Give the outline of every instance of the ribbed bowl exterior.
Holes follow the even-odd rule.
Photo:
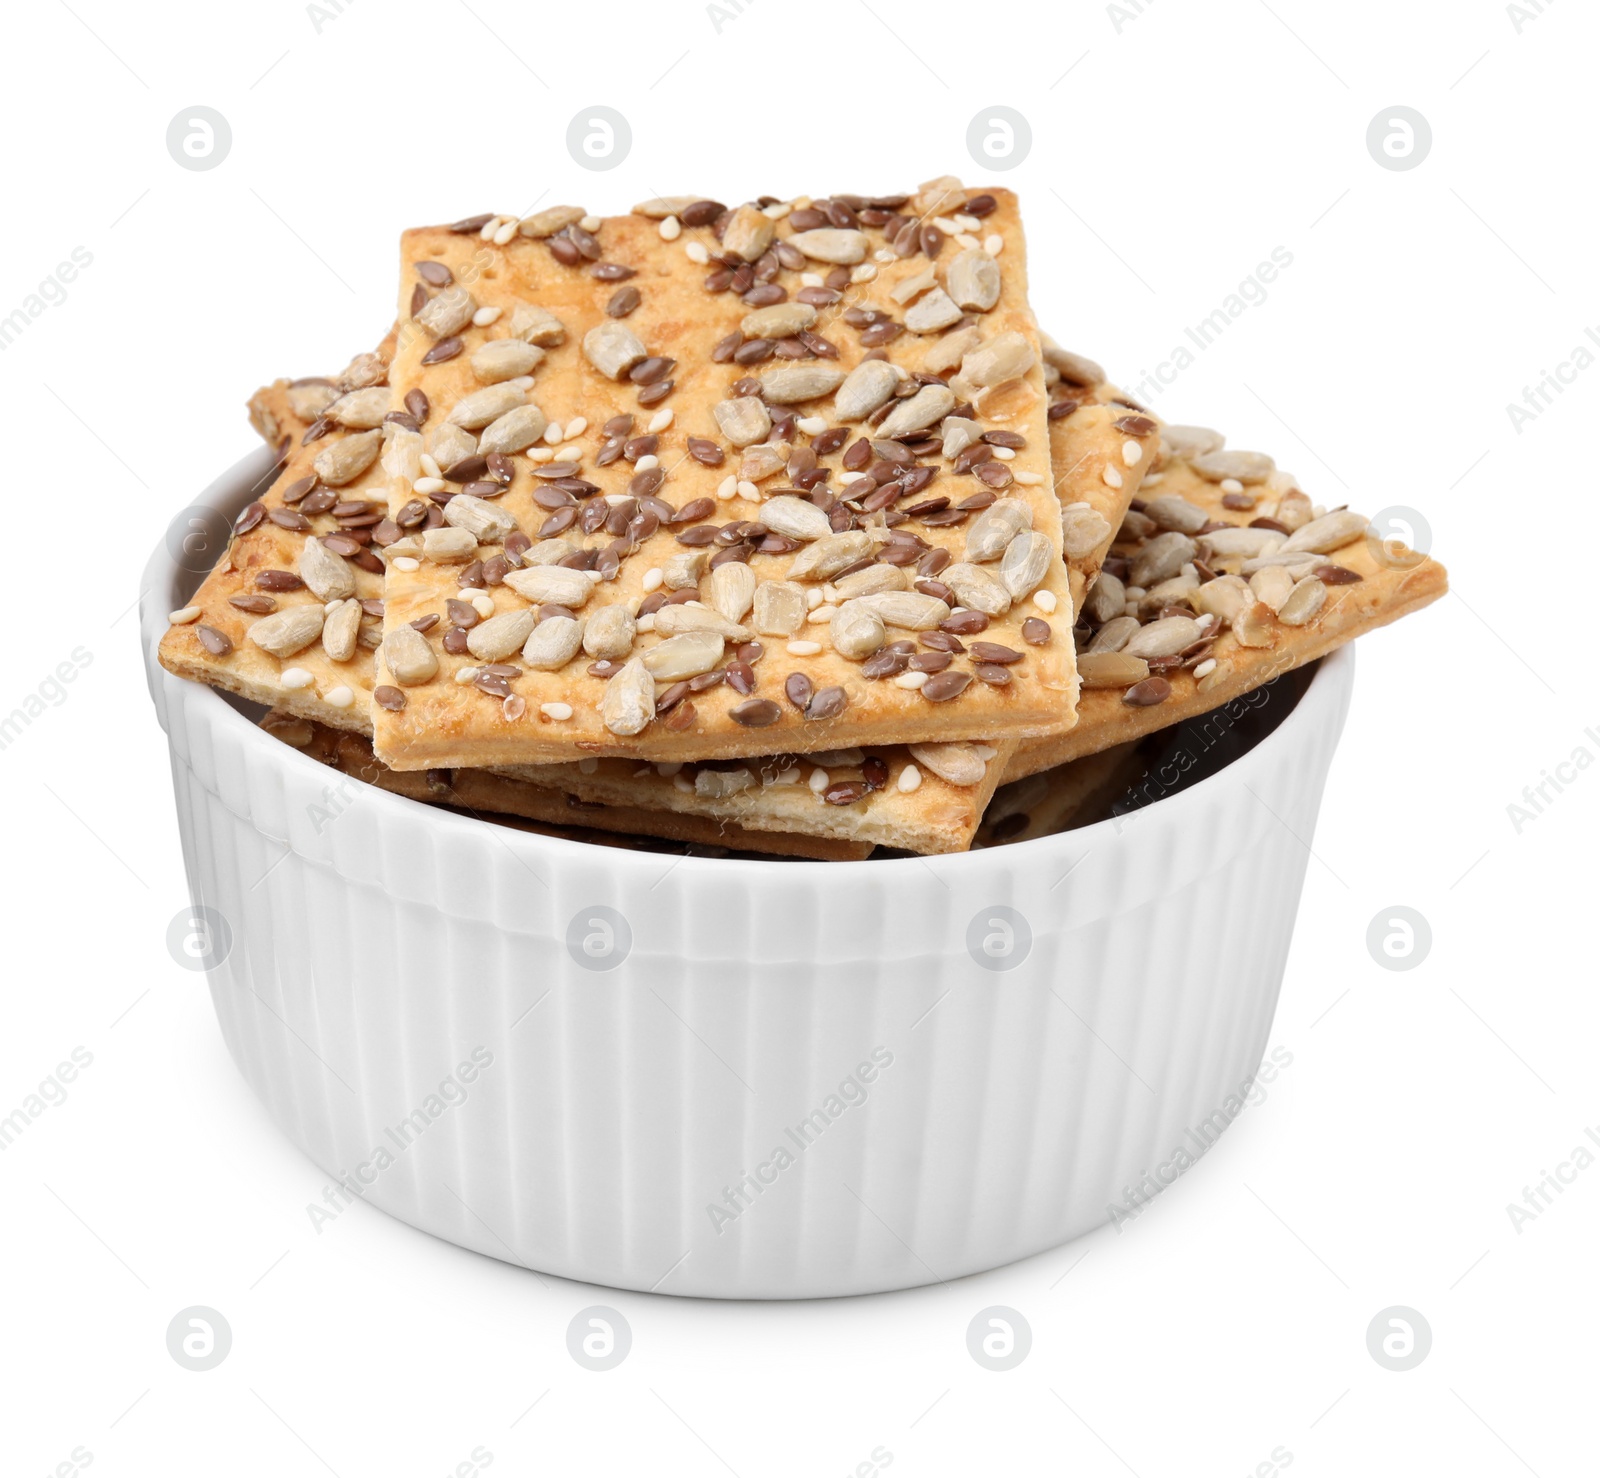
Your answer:
[[[1323,787],[1354,679],[1349,648],[1326,659],[1293,712],[1257,746],[1216,775],[1128,817],[1029,843],[944,858],[836,864],[683,858],[553,840],[436,810],[350,782],[266,735],[215,693],[164,674],[153,658],[167,616],[194,584],[161,548],[145,574],[142,620],[152,696],[167,736],[191,896],[223,917],[231,945],[209,980],[230,1053],[286,1134],[330,1175],[329,1215],[357,1195],[409,1224],[488,1255],[580,1281],[690,1296],[788,1298],[864,1293],[951,1279],[1053,1247],[1131,1209],[1224,1127],[1266,1047]],[[225,473],[200,501],[234,512],[263,464],[258,456]]]

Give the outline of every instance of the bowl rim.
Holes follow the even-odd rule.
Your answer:
[[[953,869],[976,869],[1000,852],[1016,863],[1024,859],[1065,860],[1071,853],[1092,851],[1120,828],[1126,818],[1110,817],[1089,825],[998,848],[842,862],[799,858],[677,856],[671,860],[672,871],[687,864],[703,872],[763,864],[789,872],[804,867],[808,882],[825,875],[852,878],[869,865],[875,877],[889,878],[884,869],[942,864]],[[1182,806],[1202,803],[1220,785],[1242,782],[1289,744],[1302,742],[1315,718],[1338,706],[1353,683],[1354,645],[1348,641],[1317,660],[1309,682],[1287,715],[1249,750],[1206,777],[1131,814],[1150,821],[1158,814],[1175,821]],[[173,675],[160,666],[156,651],[167,624],[164,591],[180,582],[178,576],[194,574],[196,587],[207,573],[180,570],[163,536],[151,552],[141,578],[141,647],[154,702],[156,685],[171,681],[199,691],[189,696],[209,724],[233,723],[253,732],[239,742],[256,746],[250,756],[272,764],[288,759],[322,772],[326,766],[276,739],[228,703],[218,690]],[[277,462],[271,447],[263,447],[246,455],[213,480],[184,514],[195,508],[215,508],[234,518],[247,492],[256,493],[266,469]],[[660,861],[666,854],[620,846],[597,849],[592,843],[502,826],[498,840],[514,849],[572,848],[591,862],[600,850],[607,865],[638,867]],[[417,809],[398,812],[424,825],[480,830],[483,820],[369,786],[379,804]],[[290,836],[283,844],[300,851]]]

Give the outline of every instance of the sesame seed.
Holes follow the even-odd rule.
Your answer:
[[[769,218],[776,221],[785,218],[790,212],[792,208],[791,204],[786,202],[778,202],[764,208],[763,213]]]
[[[636,628],[639,632],[651,632],[655,630],[656,620],[655,612],[637,617]]]
[[[1146,475],[1143,481],[1143,487],[1147,488],[1164,482],[1164,474],[1159,472],[1153,472]]]
[[[796,423],[797,428],[809,436],[818,436],[827,429],[828,422],[825,418],[812,416],[798,419]]]
[[[663,581],[664,573],[660,567],[652,567],[645,572],[641,584],[642,589],[646,594],[658,590]]]
[[[1143,455],[1143,450],[1138,442],[1130,440],[1124,443],[1122,447],[1122,458],[1125,465],[1131,468],[1137,466]]]
[[[759,489],[754,482],[747,480],[740,480],[737,486],[738,496],[750,501],[759,501],[760,497]]]
[[[556,454],[559,460],[581,460],[585,450],[583,444],[578,442],[567,442],[556,449]]]
[[[800,279],[802,286],[815,287],[821,287],[825,285],[823,275],[813,272],[802,272]]]
[[[1124,484],[1122,473],[1115,466],[1107,465],[1102,472],[1102,479],[1110,487],[1120,489]]]
[[[533,388],[534,380],[532,375],[524,375],[515,377],[505,383],[514,387],[519,388],[525,391]]]
[[[592,234],[600,230],[603,224],[602,218],[591,214],[586,214],[579,219],[579,224],[582,229]]]
[[[502,702],[502,716],[506,721],[514,722],[522,718],[526,712],[527,706],[526,699],[519,694],[508,694]]]
[[[676,216],[667,216],[658,224],[658,232],[662,239],[669,241],[678,239],[682,229],[681,224]]]
[[[981,224],[979,218],[963,213],[958,213],[953,218],[953,222],[958,229],[969,232],[975,232],[981,229]]]
[[[634,465],[636,473],[651,470],[659,466],[659,458],[651,453],[639,458]],[[569,435],[571,434],[569,427]]]
[[[1194,677],[1201,680],[1217,668],[1217,661],[1213,658],[1209,658],[1194,667]]]
[[[814,610],[822,604],[823,596],[820,589],[813,587],[806,591],[806,602],[809,610]]]
[[[504,217],[496,215],[490,217],[479,231],[480,239],[486,241],[492,241],[496,233],[504,222]]]
[[[343,603],[343,599],[334,599],[324,603],[324,612],[325,616],[330,616],[341,607]]]
[[[396,556],[391,562],[392,569],[408,573],[417,571],[420,567],[420,563],[417,559],[407,556]]]
[[[1057,597],[1047,589],[1041,589],[1034,592],[1032,599],[1034,605],[1040,610],[1048,614],[1054,612],[1057,607]]]
[[[828,786],[830,782],[830,777],[827,770],[817,767],[812,770],[807,782],[809,789],[814,793],[820,795]]]
[[[476,310],[472,318],[472,323],[478,327],[488,327],[495,323],[502,316],[503,310],[500,306],[485,306]]]
[[[813,656],[819,654],[822,649],[820,643],[808,640],[792,640],[787,643],[786,649],[789,654],[795,656]]]
[[[852,471],[845,471],[840,474],[841,484],[848,485],[868,476],[866,472]]]
[[[666,430],[672,425],[674,418],[674,412],[670,409],[663,409],[653,416],[647,426],[647,431],[652,434],[659,433]]]
[[[415,480],[412,486],[414,492],[421,494],[429,494],[443,490],[447,483],[439,476],[427,476]]]
[[[523,454],[533,463],[546,463],[553,460],[555,455],[553,447],[531,447]]]
[[[544,716],[553,721],[567,721],[573,716],[574,709],[565,702],[554,701],[540,704],[540,711]]]
[[[955,221],[947,216],[940,215],[932,217],[932,223],[947,235],[952,235],[959,229]]]
[[[1243,483],[1234,478],[1224,478],[1219,485],[1221,491],[1227,493],[1238,493],[1243,491]]]
[[[419,458],[419,463],[426,477],[440,478],[442,470],[434,457],[428,453],[422,453]]]
[[[955,234],[953,238],[958,245],[967,250],[979,249],[980,245],[978,238],[968,232],[963,231]]]
[[[1003,251],[1004,241],[1001,235],[997,233],[991,233],[984,238],[983,246],[985,251],[991,256],[998,256]]]
[[[471,604],[478,613],[480,617],[486,620],[493,616],[495,612],[494,602],[488,595],[484,594],[471,598]]]
[[[683,762],[657,762],[654,766],[655,772],[664,778],[669,778],[682,770]]]
[[[695,788],[692,781],[685,775],[681,773],[673,777],[674,788],[681,792],[688,794],[694,794]]]
[[[509,221],[496,231],[492,239],[494,244],[498,246],[504,246],[510,243],[515,237],[517,233],[517,223]]]
[[[1025,471],[1018,471],[1013,474],[1014,481],[1023,485],[1038,485],[1044,483],[1044,477],[1037,472]]]
[[[887,266],[897,260],[894,252],[886,248],[880,248],[874,254],[874,260]]]
[[[920,770],[915,764],[907,764],[902,771],[897,780],[897,789],[903,793],[910,793],[919,788],[922,778]]]
[[[589,427],[586,417],[579,416],[569,421],[566,426],[566,438],[571,439],[579,437]]]
[[[709,260],[709,252],[705,245],[698,240],[690,239],[685,243],[685,252],[689,259],[698,265],[706,265]]]
[[[910,690],[920,689],[928,680],[928,674],[920,671],[908,671],[898,675],[893,680],[898,687]]]
[[[458,598],[474,603],[478,598],[488,595],[486,591],[477,587],[465,587],[458,591]]]
[[[858,284],[873,281],[877,275],[878,269],[875,264],[864,262],[851,269],[851,283]]]
[[[993,458],[1004,461],[1014,460],[1016,454],[1015,449],[995,444],[991,449]]]
[[[200,606],[188,606],[169,613],[169,624],[174,625],[188,624],[197,620],[202,612]]]
[[[283,670],[279,676],[280,685],[289,690],[299,690],[311,686],[314,678],[309,671],[300,667],[290,667]]]
[[[474,666],[465,666],[455,671],[454,680],[458,685],[468,685],[477,677],[478,669]]]
[[[837,611],[838,607],[823,602],[810,611],[807,617],[808,624],[823,624],[828,622]]]
[[[343,709],[352,706],[355,700],[355,694],[349,686],[341,685],[330,690],[323,695],[323,701],[330,706]]]
[[[730,500],[738,493],[738,480],[736,474],[730,474],[719,483],[716,492],[716,497],[720,500]]]
[[[543,439],[552,449],[565,439],[563,424],[557,421],[552,421],[547,426],[543,434]]]
[[[798,764],[789,767],[772,778],[771,783],[775,784],[796,785],[800,783],[802,778],[802,773]]]

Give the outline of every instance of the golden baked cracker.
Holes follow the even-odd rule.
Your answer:
[[[291,443],[276,480],[237,518],[229,547],[163,637],[158,658],[173,673],[340,728],[366,728],[373,673],[371,652],[380,639],[382,567],[370,547],[373,526],[384,516],[380,423],[392,403],[386,384],[388,339],[378,352],[357,356],[331,387],[317,382],[282,383],[259,393],[251,400],[251,424]]]
[[[976,849],[1032,840],[1104,819],[1143,771],[1138,744],[1129,742],[998,787],[972,845]]]
[[[981,198],[982,217],[901,218],[897,206],[834,200],[836,227],[814,202],[789,213],[740,206],[717,241],[703,205],[672,217],[677,236],[644,213],[583,226],[568,211],[542,212],[523,228],[540,234],[564,218],[559,236],[519,235],[514,222],[489,221],[477,235],[435,227],[405,235],[405,317],[393,378],[398,391],[423,390],[432,406],[424,435],[399,438],[390,513],[402,523],[437,494],[458,530],[389,548],[386,631],[396,639],[375,724],[377,751],[396,766],[530,764],[604,754],[675,761],[886,742],[1059,732],[1070,724],[1075,684],[1066,632],[1036,648],[1023,639],[1023,620],[1069,610],[1058,507],[1050,497],[1043,386],[1014,197],[1003,191]],[[966,600],[993,606],[988,642],[1016,662],[959,656],[945,672],[908,671],[874,682],[861,658],[891,635],[916,647],[911,628],[949,615],[936,593],[871,591],[833,624],[792,608],[793,574],[819,593],[840,560],[878,552],[869,580],[894,581],[920,553]],[[419,643],[406,628],[419,617],[445,614],[462,581],[485,590],[498,623],[479,640],[496,658]],[[837,492],[855,454],[870,459],[854,512],[833,499],[831,516],[806,495],[820,461]],[[733,651],[757,642],[764,656],[668,708],[677,679],[722,669],[722,636]],[[511,483],[458,503],[460,483],[425,476],[420,454],[441,449],[441,470],[483,482],[486,469]],[[941,455],[904,490],[884,432]],[[537,607],[556,607],[556,624],[521,649],[506,644]],[[868,446],[866,383],[876,375],[889,417]],[[684,568],[705,556],[744,564],[760,583],[753,608],[746,575]],[[707,291],[735,275],[709,255],[757,257],[734,291]],[[581,532],[603,497],[620,501],[609,532]],[[1020,446],[980,443],[949,462],[942,451],[986,430]],[[929,255],[898,255],[881,227],[887,218],[910,251],[923,230]],[[927,374],[903,400],[887,388],[896,368]],[[817,254],[861,260],[831,268],[847,291],[836,300]],[[705,605],[651,609],[682,583]],[[543,562],[568,547],[568,565],[596,562],[604,580]],[[1001,493],[1000,511],[944,507],[945,489],[956,504]],[[997,582],[998,556],[1015,542],[1008,571],[1021,601]],[[548,444],[523,445],[537,426],[560,439],[553,462]],[[972,402],[982,423],[968,428],[947,418]],[[469,456],[491,445],[504,460],[488,470]],[[946,293],[993,307],[967,315]],[[453,680],[489,665],[486,684]],[[891,366],[857,368],[876,349]],[[989,560],[965,561],[968,536]],[[570,541],[525,550],[529,536]],[[590,649],[571,655],[581,622]],[[806,708],[783,701],[793,683]],[[850,373],[843,408],[833,390]],[[920,422],[950,435],[919,436]]]
[[[475,770],[393,772],[374,758],[369,739],[276,710],[263,717],[262,727],[284,742],[358,780],[414,800],[465,810],[482,820],[514,824],[537,833],[601,845],[659,847],[669,842],[703,855],[705,849],[834,861],[862,860],[873,850],[870,842],[751,831],[708,817],[675,815],[667,812],[583,803],[561,791]]]
[[[1262,453],[1225,451],[1221,436],[1200,427],[1163,427],[1165,459],[1147,478],[1083,614],[1095,634],[1079,657],[1083,683],[1079,724],[1068,736],[1021,744],[1004,777],[1010,782],[1206,713],[1359,635],[1419,609],[1446,593],[1447,575],[1440,563],[1368,533],[1365,519],[1343,508],[1324,513]],[[1159,578],[1177,584],[1150,583],[1143,601],[1126,599],[1127,582]],[[1290,565],[1273,541],[1287,548],[1309,541],[1313,546]],[[1115,612],[1132,610],[1142,623],[1135,635]],[[1184,564],[1196,564],[1196,576],[1218,576],[1196,584],[1181,572]],[[1253,540],[1262,552],[1248,558],[1240,546]],[[1195,618],[1210,618],[1205,628],[1193,628]]]

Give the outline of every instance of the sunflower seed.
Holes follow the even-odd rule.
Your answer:
[[[973,563],[981,563],[1000,558],[1018,534],[1031,530],[1033,517],[1030,505],[1021,498],[1002,497],[981,512],[968,529],[964,550],[964,560]]]
[[[1253,600],[1259,601],[1277,613],[1287,600],[1296,583],[1285,566],[1273,565],[1254,572],[1249,579],[1248,589]]]
[[[776,340],[787,338],[812,327],[817,319],[816,309],[801,302],[790,301],[757,309],[745,316],[740,325],[741,332],[747,340],[766,338]]]
[[[1126,602],[1126,587],[1115,574],[1102,570],[1089,590],[1084,607],[1085,611],[1096,624],[1101,626],[1122,615]]]
[[[542,620],[534,627],[522,648],[522,660],[533,670],[556,671],[568,664],[576,655],[580,647],[583,633],[583,623],[573,617],[556,615]]]
[[[341,397],[327,408],[326,416],[337,424],[350,429],[369,430],[380,426],[391,408],[392,394],[386,386],[355,390]]]
[[[562,321],[546,309],[538,306],[519,302],[513,307],[510,323],[510,334],[513,339],[544,348],[556,347],[565,341],[566,330]]]
[[[505,660],[522,647],[538,623],[537,613],[531,609],[502,612],[474,625],[467,633],[466,642],[469,652],[482,662],[497,663]]]
[[[1141,627],[1137,617],[1120,615],[1106,622],[1091,640],[1086,650],[1091,653],[1109,653],[1121,651]]]
[[[1020,601],[1033,592],[1044,581],[1056,551],[1046,536],[1035,531],[1017,535],[1006,548],[999,567],[1001,581],[1013,600]],[[948,570],[945,575],[948,584]]]
[[[923,354],[920,368],[926,374],[941,375],[960,366],[967,355],[977,350],[982,343],[982,334],[975,326],[964,329],[952,329],[933,342]]]
[[[1123,652],[1090,651],[1078,655],[1077,666],[1082,686],[1090,689],[1123,688],[1149,677],[1149,667],[1145,658]]]
[[[1075,385],[1091,387],[1097,386],[1105,381],[1105,371],[1099,364],[1085,357],[1064,349],[1047,335],[1042,335],[1044,358],[1063,378]]]
[[[684,680],[711,671],[721,660],[725,645],[723,637],[714,631],[696,630],[673,635],[641,654],[643,663],[657,682],[668,683]],[[685,607],[664,607],[662,614],[670,610],[683,611]]]
[[[515,518],[506,510],[485,499],[463,493],[455,496],[444,506],[443,514],[447,523],[453,527],[469,530],[479,543],[500,543],[517,528]]]
[[[942,569],[938,578],[954,590],[961,605],[991,617],[1005,614],[1010,609],[1012,599],[1006,585],[984,566],[968,562],[959,562]]]
[[[669,590],[689,589],[697,586],[711,552],[704,548],[686,550],[669,558],[663,568],[663,585]]]
[[[730,622],[740,623],[750,611],[758,583],[757,577],[747,563],[731,561],[712,570],[710,584],[710,604]]]
[[[583,354],[593,367],[606,377],[616,380],[624,378],[631,369],[647,357],[647,350],[638,337],[620,321],[612,320],[588,330],[582,342]]]
[[[383,432],[374,429],[345,437],[323,449],[313,460],[313,469],[322,483],[330,487],[342,487],[353,481],[368,469],[378,457],[383,441]]]
[[[452,409],[447,419],[449,423],[473,431],[478,431],[526,402],[526,393],[522,388],[510,383],[490,386],[462,397]]]
[[[712,409],[719,429],[734,447],[745,447],[763,440],[771,430],[771,419],[764,402],[755,396],[743,396],[716,403]],[[784,464],[781,458],[771,471],[775,471]]]
[[[582,220],[587,213],[583,208],[572,206],[553,206],[534,213],[519,221],[518,228],[521,235],[532,238],[546,238]]]
[[[1345,508],[1324,515],[1298,528],[1279,548],[1278,553],[1304,552],[1318,554],[1327,554],[1362,537],[1366,532],[1370,520]]]
[[[1240,610],[1231,623],[1232,634],[1240,645],[1249,648],[1267,648],[1276,644],[1275,615],[1268,605],[1258,601]]]
[[[923,768],[932,772],[951,784],[962,787],[970,787],[981,783],[986,775],[987,763],[977,746],[967,743],[952,742],[915,745],[909,746],[911,755]]]
[[[1277,612],[1278,618],[1283,624],[1290,626],[1302,626],[1312,621],[1322,609],[1327,600],[1327,586],[1314,574],[1299,581]]]
[[[819,538],[797,553],[791,562],[788,573],[791,580],[828,580],[873,553],[877,546],[872,536],[864,530],[853,530],[845,533]]]
[[[861,362],[846,377],[836,392],[834,405],[835,413],[841,420],[860,420],[866,418],[891,398],[899,382],[899,373],[889,361],[869,359]]]
[[[863,231],[824,227],[796,233],[788,238],[789,244],[814,260],[843,265],[854,265],[862,262],[867,254],[868,240]]]
[[[335,386],[324,381],[298,386],[292,386],[285,392],[291,412],[300,420],[309,424],[317,420],[339,396],[340,392]]]
[[[608,730],[622,737],[630,737],[641,732],[655,717],[655,680],[640,657],[633,657],[607,682],[601,709],[602,721]]]
[[[1143,513],[1161,529],[1195,536],[1210,520],[1210,516],[1205,510],[1181,496],[1166,493],[1146,500]]]
[[[913,631],[932,630],[950,616],[950,605],[936,597],[910,591],[889,591],[859,598],[840,610],[856,605],[874,614],[886,625]]]
[[[478,441],[474,435],[460,426],[444,423],[435,428],[426,439],[427,449],[441,468],[451,468],[477,453]]]
[[[951,460],[982,439],[983,429],[980,423],[972,419],[950,415],[945,418],[940,427],[942,436],[941,455]]]
[[[1199,585],[1190,598],[1193,607],[1199,615],[1213,615],[1226,625],[1230,625],[1241,610],[1255,599],[1251,588],[1239,576],[1228,574]]]
[[[544,358],[544,350],[516,338],[487,341],[472,352],[469,363],[475,377],[484,384],[495,384],[531,373]]]
[[[477,542],[475,536],[468,530],[452,527],[439,527],[423,531],[421,551],[425,557],[437,563],[462,563],[472,559],[476,555]],[[391,555],[400,546],[391,546]]]
[[[1181,573],[1148,589],[1138,602],[1140,617],[1149,618],[1157,616],[1168,606],[1191,605],[1194,594],[1199,588],[1197,575]]]
[[[1063,554],[1068,559],[1080,561],[1111,540],[1112,531],[1108,521],[1092,508],[1063,509]]]
[[[980,249],[967,249],[953,258],[946,270],[946,288],[950,297],[959,308],[987,312],[997,304],[1001,289],[1001,278],[998,264],[992,256]]]
[[[547,428],[547,418],[537,405],[528,404],[519,406],[496,418],[485,427],[478,442],[478,449],[485,455],[495,453],[508,454],[525,450],[536,442]]]
[[[963,315],[962,310],[943,288],[934,288],[908,309],[904,319],[905,327],[914,333],[926,334],[939,332],[959,321]]]
[[[943,383],[924,386],[912,396],[899,402],[879,426],[879,436],[888,439],[898,438],[934,425],[949,415],[956,403],[955,394]]]
[[[747,262],[753,262],[764,254],[773,241],[775,233],[775,222],[756,207],[746,204],[738,207],[729,220],[723,234],[721,246],[723,252]]]
[[[830,639],[833,647],[840,655],[853,660],[863,660],[880,650],[887,640],[884,620],[876,611],[857,600],[849,600],[832,615],[830,622]]]
[[[823,397],[833,393],[844,379],[844,372],[821,365],[798,364],[770,371],[761,381],[761,394],[768,403],[784,405],[799,403]]]
[[[1037,356],[1026,338],[1019,332],[1011,331],[999,335],[963,357],[958,378],[963,385],[972,389],[989,388],[1024,375],[1036,361]]]
[[[537,605],[551,604],[577,610],[587,602],[595,586],[584,571],[570,569],[553,563],[510,572],[506,575],[504,583],[531,603]]]
[[[469,324],[478,306],[470,293],[460,285],[447,288],[431,299],[415,316],[417,322],[437,339],[455,335]]]
[[[1238,450],[1215,450],[1188,456],[1191,467],[1201,476],[1209,481],[1220,482],[1231,478],[1243,483],[1260,482],[1266,479],[1274,469],[1275,463],[1271,457],[1258,452]],[[1171,427],[1163,432],[1164,437],[1170,437]]]
[[[1198,551],[1195,541],[1187,536],[1176,532],[1166,532],[1148,539],[1135,555],[1130,571],[1130,582],[1134,585],[1147,588],[1173,576],[1196,558]]]
[[[1122,648],[1122,654],[1148,659],[1174,656],[1199,638],[1202,628],[1192,617],[1172,616],[1156,620],[1142,627]]]
[[[909,585],[909,577],[904,569],[891,565],[879,563],[870,566],[838,579],[836,587],[840,600],[849,600],[873,594],[906,589]]]
[[[669,636],[711,632],[731,641],[740,642],[748,640],[752,634],[750,629],[725,617],[711,609],[692,604],[666,604],[656,612],[655,629],[658,633]]]
[[[322,602],[347,599],[355,594],[355,569],[344,559],[333,553],[318,538],[307,538],[302,542],[298,562],[299,573],[305,585]]]
[[[249,640],[262,649],[281,659],[292,656],[316,641],[324,625],[324,612],[320,606],[300,605],[268,616],[252,624],[247,633]]]
[[[388,632],[384,639],[382,651],[385,665],[397,683],[403,686],[415,686],[430,681],[438,671],[437,655],[423,636],[409,626],[402,626]]]
[[[810,542],[827,537],[831,534],[830,517],[815,505],[792,495],[783,494],[769,500],[761,506],[761,522],[775,533]]]
[[[599,659],[613,660],[626,658],[631,650],[636,636],[636,621],[632,614],[621,603],[603,607],[590,616],[585,624],[582,642],[584,651],[590,656]]]
[[[1218,560],[1242,558],[1249,559],[1271,554],[1283,545],[1283,536],[1274,530],[1240,527],[1230,527],[1211,531],[1199,537],[1198,552],[1208,563]]]
[[[332,660],[338,662],[348,661],[355,653],[363,615],[360,602],[354,599],[347,599],[325,618],[321,633],[322,643],[326,655]]]

